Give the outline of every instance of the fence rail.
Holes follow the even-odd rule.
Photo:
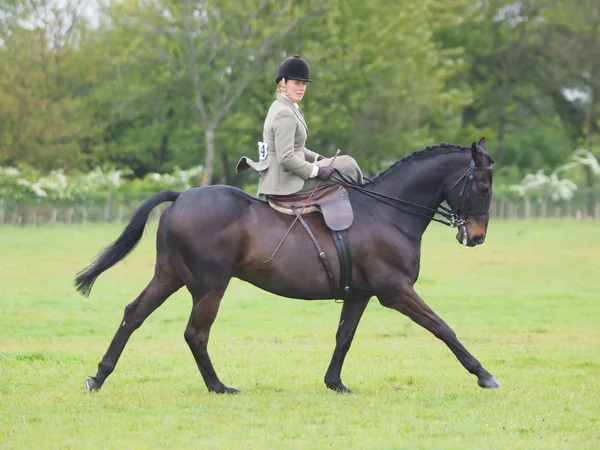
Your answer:
[[[26,204],[10,203],[0,197],[0,226],[39,226],[45,224],[54,224],[58,223],[71,224],[96,223],[123,223],[129,221],[138,206],[145,199],[130,199],[125,202],[119,202],[87,205],[83,204],[56,204],[46,203]],[[556,218],[591,219],[600,220],[600,201],[596,202],[594,210],[589,215],[585,204],[565,202],[547,204],[542,202],[524,201],[519,202],[498,200],[493,200],[490,209],[490,217],[500,219],[543,219]],[[158,206],[153,212],[149,220],[157,221],[165,207]]]

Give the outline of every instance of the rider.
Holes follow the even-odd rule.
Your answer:
[[[259,172],[258,196],[263,197],[267,195],[290,195],[295,193],[312,191],[321,180],[321,185],[334,183],[331,179],[335,167],[349,176],[356,182],[362,184],[363,180],[362,172],[354,159],[346,155],[337,156],[334,161],[305,148],[308,130],[303,114],[298,105],[304,96],[307,86],[307,82],[311,82],[308,63],[297,54],[284,60],[278,69],[276,77],[277,86],[277,97],[270,107],[264,123],[263,142],[258,142],[259,161],[255,162],[244,156],[239,160],[235,172],[240,173],[250,168]]]

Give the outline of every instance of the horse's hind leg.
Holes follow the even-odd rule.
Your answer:
[[[121,354],[133,332],[140,327],[146,318],[161,305],[172,294],[183,286],[183,282],[169,263],[158,264],[153,278],[147,286],[135,300],[125,307],[123,319],[107,351],[98,366],[98,370],[95,376],[86,378],[86,386],[89,391],[100,389],[105,380],[113,371]]]
[[[207,350],[208,341],[211,327],[217,315],[221,300],[229,281],[228,280],[216,286],[206,293],[193,292],[200,289],[191,288],[194,303],[188,324],[186,329],[184,335],[207,387],[210,392],[236,394],[240,392],[238,390],[225,386],[219,379],[215,371]]]
[[[324,379],[325,383],[328,388],[341,393],[354,393],[344,385],[341,380],[341,372],[345,357],[350,347],[360,319],[369,301],[370,297],[358,299],[354,298],[344,301],[342,308],[340,320],[336,336],[336,346],[329,366]]]
[[[411,286],[401,290],[397,295],[388,298],[382,297],[378,297],[382,305],[396,310],[407,316],[416,323],[420,325],[429,331],[446,344],[465,368],[471,373],[478,377],[478,385],[483,388],[498,388],[500,385],[492,375],[486,370],[482,366],[478,360],[473,356],[469,352],[461,343],[452,329],[437,315],[432,310],[414,290]]]

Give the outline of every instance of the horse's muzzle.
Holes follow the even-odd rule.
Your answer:
[[[474,237],[473,237],[471,241],[472,241],[472,246],[480,245],[484,243],[485,241],[485,235],[479,235]]]
[[[473,222],[468,222],[467,224],[461,225],[458,228],[456,238],[458,242],[468,247],[472,247],[483,244],[485,242],[486,236],[487,226],[482,226],[477,224]]]

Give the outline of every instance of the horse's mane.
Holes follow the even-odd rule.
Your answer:
[[[389,167],[370,180],[371,183],[375,182],[390,172],[400,167],[403,163],[415,160],[430,158],[436,156],[453,152],[463,152],[469,150],[471,148],[462,146],[445,143],[441,143],[418,150],[406,156],[395,162]]]

